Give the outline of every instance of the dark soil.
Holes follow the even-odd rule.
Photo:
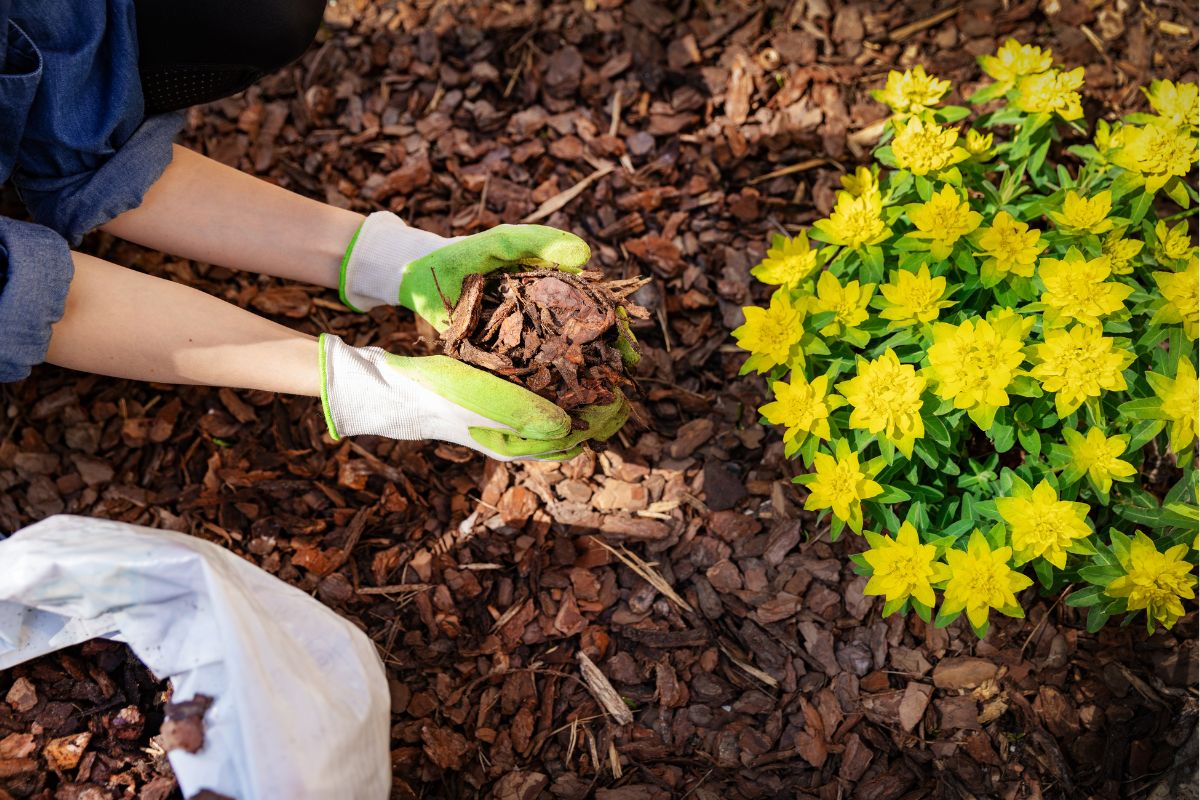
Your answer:
[[[762,381],[737,375],[744,357],[728,338],[746,304],[763,300],[748,274],[775,231],[793,231],[830,211],[841,174],[866,158],[886,110],[868,97],[891,69],[921,62],[968,97],[981,80],[974,58],[1009,36],[1051,47],[1066,66],[1086,66],[1089,119],[1145,107],[1138,87],[1157,77],[1196,81],[1196,15],[1194,3],[1054,2],[876,3],[589,0],[519,4],[344,1],[330,7],[319,43],[301,61],[236,97],[190,113],[186,143],[220,160],[325,201],[366,211],[389,208],[422,228],[458,236],[529,218],[582,235],[607,279],[654,278],[631,298],[651,314],[634,328],[643,349],[635,419],[605,453],[586,453],[568,464],[492,464],[455,445],[364,438],[331,442],[315,401],[255,392],[137,384],[40,367],[28,381],[0,388],[0,531],[66,511],[157,526],[217,541],[355,621],[377,642],[392,684],[394,797],[742,800],[746,798],[1144,798],[1197,728],[1197,615],[1193,609],[1171,632],[1148,636],[1137,625],[1087,634],[1079,611],[1029,590],[1027,621],[999,620],[982,643],[959,623],[942,630],[880,614],[847,561],[855,536],[832,543],[803,505],[777,433],[757,425]],[[404,353],[430,352],[437,337],[403,312],[348,313],[332,293],[166,257],[97,235],[89,251],[187,284],[301,327]],[[578,655],[585,654],[631,712],[623,720]],[[118,759],[123,747],[97,733],[87,751]],[[9,730],[31,735],[40,753],[48,735],[21,717]],[[61,780],[39,765],[32,779],[49,788]],[[57,669],[54,655],[22,669]]]

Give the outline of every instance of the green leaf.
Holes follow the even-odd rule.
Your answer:
[[[935,117],[940,121],[946,123],[952,123],[963,119],[971,113],[970,109],[962,106],[954,105],[948,105],[938,109],[935,113]]]
[[[900,598],[898,599],[886,602],[882,611],[882,616],[887,617],[900,611],[906,606],[908,601],[907,598]]]
[[[924,202],[928,202],[932,196],[934,192],[932,184],[929,179],[923,176],[914,176],[914,184],[919,197]]]
[[[1099,605],[1095,605],[1090,608],[1087,619],[1086,626],[1088,632],[1093,634],[1099,631],[1109,619],[1109,615],[1102,611]]]
[[[903,502],[910,499],[910,495],[904,491],[892,485],[883,486],[883,492],[872,499],[876,503],[892,503]]]
[[[1120,405],[1117,412],[1123,417],[1131,419],[1160,419],[1162,414],[1162,401],[1156,397],[1129,401]]]
[[[831,516],[830,533],[830,537],[831,541],[837,541],[845,527],[845,522],[836,516]]]
[[[1130,215],[1130,222],[1135,225],[1141,221],[1149,210],[1153,202],[1154,194],[1149,192],[1141,192],[1137,197]]]
[[[1054,566],[1042,558],[1038,558],[1033,565],[1034,571],[1041,585],[1048,590],[1053,586],[1055,577],[1054,572]]]
[[[1072,607],[1090,607],[1095,605],[1103,599],[1104,587],[1092,585],[1074,592],[1067,596],[1065,600],[1066,605]]]
[[[1036,458],[1040,455],[1042,446],[1042,440],[1038,431],[1031,428],[1020,428],[1017,433],[1018,439],[1023,449],[1031,456]]]
[[[1181,207],[1185,209],[1189,208],[1190,204],[1190,199],[1186,184],[1180,179],[1176,177],[1171,180],[1165,187],[1165,193]]]
[[[989,530],[985,534],[986,539],[993,550],[1005,546],[1007,536],[1005,526],[1001,523],[997,523]]]
[[[951,624],[962,614],[962,610],[947,614],[940,608],[938,613],[934,620],[934,626],[937,628],[943,628]]]
[[[1090,565],[1080,568],[1079,573],[1080,577],[1087,582],[1101,586],[1106,586],[1117,578],[1121,577],[1125,572],[1118,567]]]
[[[925,426],[927,436],[931,438],[937,443],[946,447],[951,447],[952,441],[950,433],[939,417],[931,414],[922,414],[922,419]]]
[[[1015,435],[1015,430],[1012,425],[996,421],[989,430],[988,435],[998,453],[1004,453],[1011,449],[1014,443]]]

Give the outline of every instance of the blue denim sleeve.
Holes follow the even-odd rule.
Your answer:
[[[19,164],[12,179],[33,219],[61,233],[73,247],[77,245],[84,234],[101,226],[125,211],[140,205],[147,190],[161,175],[171,161],[173,140],[183,125],[183,113],[173,113],[148,118],[141,123],[121,146],[105,158],[73,174],[35,173]]]
[[[0,383],[23,379],[29,374],[31,367],[44,361],[51,334],[51,327],[63,314],[69,285],[73,276],[73,265],[68,245],[62,237],[43,226],[0,217],[0,358]]]

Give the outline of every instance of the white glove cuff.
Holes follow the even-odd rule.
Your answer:
[[[362,434],[382,435],[401,440],[423,439],[419,415],[427,391],[393,369],[386,362],[387,352],[378,347],[360,348],[352,347],[333,334],[321,334],[320,341],[322,405],[330,435],[335,439]]]
[[[497,422],[446,399],[388,362],[389,354],[379,347],[356,348],[329,334],[322,334],[319,340],[322,408],[330,435],[336,440],[346,436],[369,434],[401,440],[435,439],[480,449],[470,434],[470,427],[507,428]]]
[[[396,214],[381,211],[369,215],[352,240],[342,264],[339,291],[342,302],[353,310],[362,311],[381,305],[398,305],[401,281],[409,264],[439,249],[454,240],[406,225]]]

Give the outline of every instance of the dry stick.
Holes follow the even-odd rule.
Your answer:
[[[748,181],[746,185],[754,185],[771,179],[809,170],[813,168],[827,164],[834,165],[839,165],[838,163],[824,158],[812,158],[789,166],[780,168],[756,177]]]
[[[360,595],[376,595],[424,591],[433,588],[434,584],[416,583],[404,583],[374,587],[367,587],[358,589],[356,593]]]
[[[724,645],[719,645],[721,650],[731,662],[751,676],[766,685],[776,689],[779,687],[779,682],[771,675],[738,658]]]
[[[1020,652],[1023,658],[1025,650],[1032,640],[1046,623],[1052,613],[1062,601],[1068,592],[1076,585],[1072,583],[1065,587],[1053,605],[1049,608],[1035,627],[1026,638],[1021,648]]]
[[[924,19],[900,27],[892,31],[889,35],[889,39],[894,42],[900,42],[921,31],[938,24],[958,13],[962,6],[956,5],[938,12]]]
[[[535,211],[523,219],[522,223],[532,223],[547,217],[562,208],[579,195],[595,181],[616,169],[611,163],[607,163],[570,188],[547,200]]]
[[[600,705],[618,724],[625,725],[632,723],[633,715],[608,679],[583,651],[578,651],[577,656],[584,681],[589,690]]]
[[[648,564],[635,554],[623,547],[618,551],[596,536],[589,537],[599,544],[619,559],[627,566],[651,585],[668,599],[673,602],[683,610],[694,613],[694,609],[683,599],[667,581]]]

